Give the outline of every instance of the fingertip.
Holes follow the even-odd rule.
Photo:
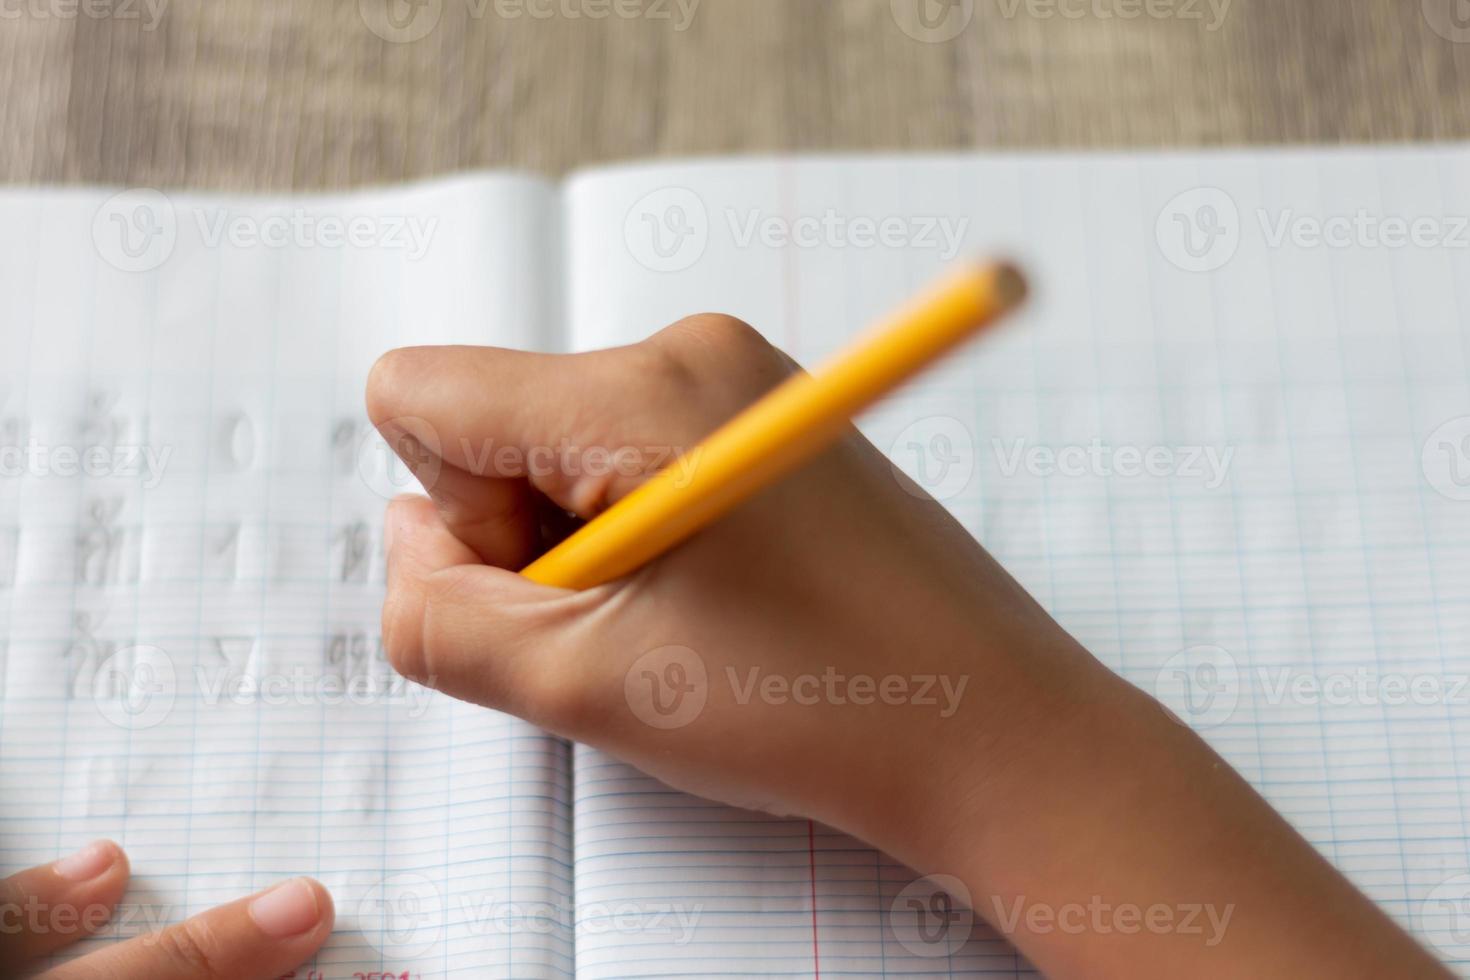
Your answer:
[[[329,889],[317,879],[307,876],[302,879],[314,890],[324,919],[330,922],[334,920],[335,914],[334,900]]]
[[[432,509],[432,504],[428,497],[419,493],[405,493],[394,496],[389,502],[386,513],[388,523],[421,522]]]
[[[384,548],[390,560],[395,552],[413,540],[418,529],[427,522],[433,510],[431,501],[422,495],[404,494],[390,500],[384,516]]]
[[[110,845],[115,851],[114,867],[126,875],[131,875],[130,859],[126,852],[121,846],[110,840],[106,840],[106,843]]]
[[[52,864],[53,872],[68,882],[77,883],[94,881],[110,873],[120,873],[125,877],[130,872],[125,852],[117,843],[108,839],[99,839],[85,845],[73,853],[59,859]]]
[[[434,512],[432,502],[426,495],[417,493],[405,493],[393,497],[389,503],[389,513],[393,514],[400,520],[410,520],[421,521]]]
[[[286,939],[329,930],[334,917],[334,907],[329,892],[316,879],[299,877],[287,880],[261,893],[251,900],[247,908],[250,918],[264,935],[273,939]]]
[[[397,415],[402,392],[409,388],[412,365],[415,359],[414,348],[398,348],[387,351],[378,357],[369,371],[365,387],[365,404],[369,418],[376,427]]]
[[[317,879],[304,875],[300,880],[312,893],[318,910],[318,919],[315,929],[323,934],[323,938],[333,930],[335,922],[335,904],[329,889]]]

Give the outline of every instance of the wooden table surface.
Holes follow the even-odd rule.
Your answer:
[[[626,158],[744,152],[1002,147],[1138,147],[1283,142],[1470,138],[1470,25],[1458,0],[0,0],[0,179],[10,182],[66,182],[271,189],[336,187],[406,179],[467,168],[515,166],[554,174],[591,163]]]

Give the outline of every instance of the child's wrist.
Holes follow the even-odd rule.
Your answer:
[[[1161,709],[1078,647],[1058,652],[1032,648],[981,660],[985,668],[968,679],[964,704],[942,723],[910,734],[908,741],[891,740],[880,771],[858,774],[847,828],[922,872],[971,878],[983,873],[987,858],[986,841],[1014,823],[1031,820],[1039,807],[1054,805],[1059,780],[1078,767],[1090,770],[1117,762],[1110,754],[1089,751],[1117,728],[1126,712]]]

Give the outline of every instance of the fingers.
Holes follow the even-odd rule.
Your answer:
[[[69,962],[46,974],[64,980],[109,976],[158,978],[274,978],[312,956],[331,932],[334,914],[330,897],[319,884],[308,879],[295,879],[257,896],[217,908],[158,933],[140,937]],[[0,976],[15,975],[25,963],[47,955],[103,927],[127,887],[129,866],[121,848],[109,841],[98,841],[61,860],[24,871],[0,882]]]
[[[110,841],[96,841],[63,859],[23,871],[0,882],[0,976],[14,975],[25,962],[45,956],[103,927],[126,888],[129,875],[128,861],[119,847]]]
[[[484,347],[417,347],[390,351],[374,365],[367,387],[367,408],[373,422],[414,471],[456,530],[483,522],[493,530],[528,517],[522,498],[492,481],[525,479],[563,508],[586,518],[626,492],[789,373],[790,364],[752,329],[732,318],[707,315],[686,319],[639,345],[574,355],[546,355]],[[474,549],[499,553],[499,543],[486,549],[470,534]],[[464,475],[481,480],[478,488],[459,478]]]
[[[372,367],[366,387],[366,402],[369,419],[380,428],[395,420],[424,422],[432,432],[414,431],[433,451],[454,465],[471,472],[484,473],[480,449],[488,436],[514,448],[543,443],[563,422],[553,416],[556,403],[566,404],[567,392],[560,383],[580,380],[579,362],[556,372],[549,363],[560,359],[550,355],[487,347],[442,346],[399,348],[382,355]]]
[[[391,500],[385,516],[386,574],[387,585],[382,612],[382,638],[385,652],[391,664],[404,676],[431,687],[439,687],[439,665],[432,661],[423,639],[428,601],[428,579],[435,571],[457,565],[477,563],[475,554],[444,527],[435,514],[432,503],[425,498],[406,496]]]
[[[449,465],[474,477],[516,481],[534,477],[533,484],[571,510],[576,491],[589,492],[585,481],[576,481],[556,459],[557,450],[571,444],[573,439],[601,436],[587,431],[582,419],[606,417],[614,410],[616,390],[609,385],[604,355],[562,357],[490,348],[454,347],[422,347],[393,350],[378,360],[370,375],[367,390],[368,415],[398,454],[423,448]],[[452,469],[426,480],[422,468],[404,457],[431,495],[439,499],[441,481],[453,481]],[[492,492],[489,500],[500,505],[505,494]]]
[[[334,919],[332,900],[324,887],[310,878],[294,878],[260,894],[218,907],[160,931],[135,938],[62,965],[47,975],[55,980],[77,980],[100,977],[146,977],[150,980],[272,980],[311,958],[330,935]]]
[[[671,464],[719,424],[790,374],[794,366],[749,327],[728,317],[699,316],[678,323],[640,345],[576,355],[546,355],[473,347],[408,348],[388,353],[374,366],[367,387],[368,412],[390,445],[426,487],[432,500],[399,499],[388,509],[389,579],[383,614],[384,649],[393,665],[407,676],[457,697],[513,713],[570,736],[599,711],[582,697],[599,686],[587,673],[601,668],[571,654],[616,608],[598,596],[540,588],[507,571],[520,568],[566,529],[565,511],[589,519],[658,469]]]
[[[390,504],[388,515],[388,588],[383,610],[383,643],[388,660],[402,674],[453,696],[511,713],[566,734],[576,692],[592,683],[586,664],[579,665],[562,639],[566,628],[598,604],[598,595],[568,592],[535,585],[512,572],[479,564],[471,550],[454,536],[425,498],[400,497]]]

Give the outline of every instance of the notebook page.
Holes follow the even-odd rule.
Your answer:
[[[1018,975],[1026,968],[1009,944],[967,912],[954,912],[937,897],[933,883],[858,841],[807,820],[781,819],[724,806],[674,791],[629,766],[579,744],[573,756],[578,975],[582,977],[673,976],[908,976],[961,974]],[[923,920],[894,918],[894,909]]]
[[[108,933],[67,950],[78,955],[298,874],[316,875],[336,897],[337,932],[299,976],[338,977],[385,970],[400,975],[566,976],[573,969],[570,930],[557,924],[570,896],[567,748],[516,720],[455,702],[403,681],[383,661],[378,628],[383,579],[381,519],[386,498],[416,486],[366,423],[361,391],[378,353],[405,343],[492,343],[531,348],[557,347],[553,191],[529,178],[481,177],[350,196],[268,200],[100,191],[7,191],[0,199],[0,443],[7,467],[0,495],[0,875],[59,856],[100,835],[120,841],[131,856],[133,883]],[[513,910],[549,911],[527,921]]]
[[[1014,254],[1028,267],[1037,293],[1024,316],[864,416],[862,430],[957,516],[1066,627],[1112,668],[1169,704],[1227,757],[1339,868],[1462,973],[1470,968],[1470,844],[1466,844],[1470,650],[1470,356],[1463,311],[1470,308],[1470,151],[1447,148],[1197,154],[715,162],[596,171],[567,187],[569,316],[578,349],[633,341],[688,313],[714,309],[744,317],[805,364],[815,364],[934,276],[953,255]],[[894,894],[914,876],[822,829],[715,808],[656,787],[591,752],[574,757],[578,902],[701,902],[709,911],[681,944],[645,935],[579,935],[579,969],[638,973],[1025,973],[975,925],[948,925]],[[912,948],[916,924],[938,942]],[[924,963],[893,966],[895,949]]]

